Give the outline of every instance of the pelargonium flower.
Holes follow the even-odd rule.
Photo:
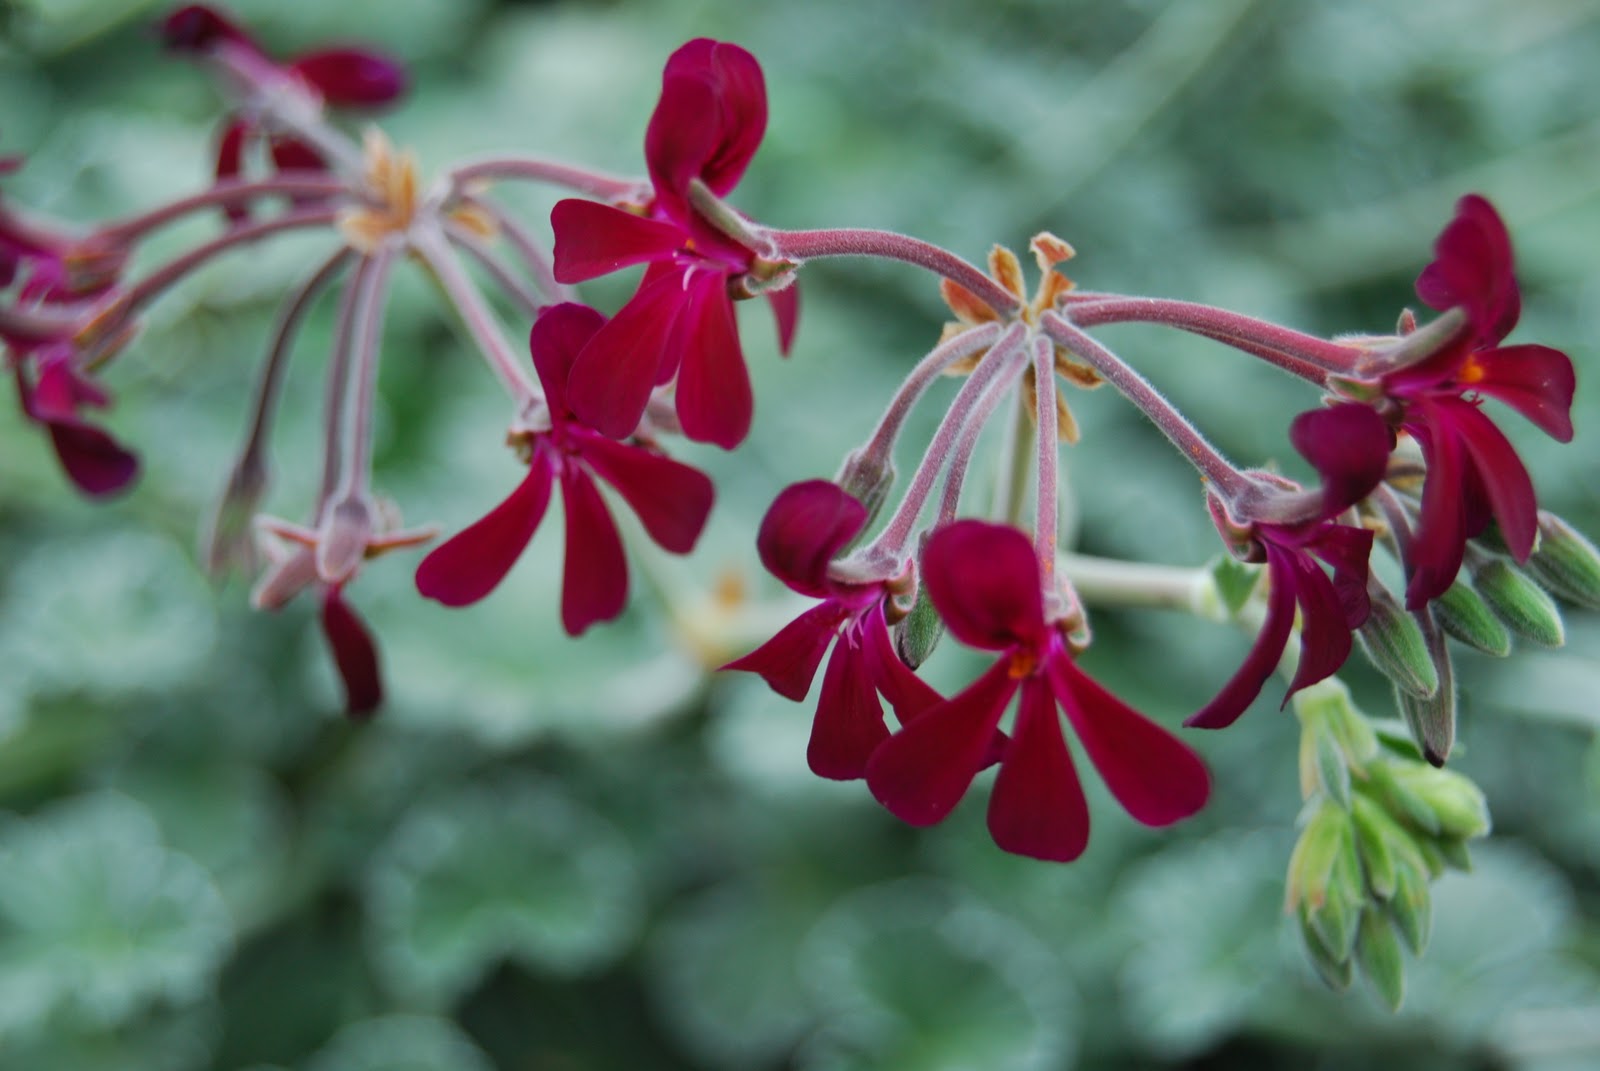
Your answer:
[[[934,532],[921,559],[929,595],[953,635],[964,644],[999,653],[999,659],[965,690],[916,717],[875,751],[865,772],[869,789],[893,814],[914,825],[937,824],[955,808],[981,767],[1012,695],[1022,692],[1015,729],[1004,749],[988,812],[988,827],[997,845],[1008,851],[1041,859],[1070,861],[1082,853],[1090,835],[1087,805],[1059,720],[1058,708],[1064,712],[1113,795],[1133,818],[1148,826],[1164,826],[1196,813],[1209,797],[1209,776],[1199,757],[1167,730],[1127,706],[1078,669],[1058,624],[1046,618],[1039,567],[1029,540],[1017,529],[975,520],[959,520]]]
[[[1406,602],[1414,610],[1447,591],[1461,567],[1466,542],[1496,521],[1512,554],[1521,562],[1531,553],[1537,530],[1537,504],[1531,477],[1507,438],[1480,409],[1484,396],[1506,403],[1559,442],[1572,440],[1570,411],[1576,383],[1571,361],[1564,352],[1538,344],[1500,345],[1520,318],[1520,298],[1508,232],[1494,207],[1479,195],[1462,197],[1455,216],[1435,242],[1435,258],[1417,279],[1417,294],[1435,310],[1463,309],[1468,327],[1440,351],[1411,366],[1384,372],[1375,384],[1396,410],[1395,422],[1419,442],[1427,467]]]
[[[1320,507],[1312,518],[1291,524],[1255,522],[1247,528],[1257,560],[1266,560],[1268,604],[1265,620],[1243,664],[1217,695],[1184,723],[1192,727],[1223,728],[1233,723],[1256,698],[1281,661],[1299,609],[1301,621],[1300,658],[1283,703],[1297,691],[1333,675],[1352,652],[1352,633],[1365,622],[1371,610],[1367,587],[1373,533],[1367,529],[1336,523],[1332,520],[1372,491],[1384,476],[1389,452],[1386,425],[1374,410],[1362,406],[1342,405],[1301,414],[1291,425],[1291,442],[1325,476]],[[1331,580],[1316,560],[1327,563],[1333,570]]]
[[[828,565],[859,533],[868,521],[866,507],[831,481],[811,480],[786,487],[769,508],[757,537],[758,552],[765,567],[794,591],[822,601],[801,614],[755,651],[721,668],[758,673],[778,694],[795,701],[804,700],[830,642],[834,646],[820,694],[807,753],[810,769],[821,777],[848,781],[862,777],[872,753],[889,736],[878,694],[886,696],[903,722],[942,699],[900,660],[889,637],[884,604],[888,594],[883,583],[846,583],[829,578]]]
[[[364,48],[336,47],[307,52],[281,64],[269,58],[248,33],[208,5],[187,5],[173,11],[161,22],[158,33],[169,50],[204,56],[231,49],[236,59],[280,73],[326,104],[337,107],[370,108],[391,104],[405,92],[406,78],[403,67],[393,59]],[[240,175],[252,146],[264,140],[275,167],[280,170],[321,169],[326,164],[314,146],[292,136],[263,128],[252,116],[240,113],[226,118],[219,137],[215,172],[218,180]],[[242,206],[228,206],[227,214],[236,221],[248,214]]]
[[[580,199],[562,200],[553,210],[555,276],[563,283],[577,283],[635,264],[649,264],[639,288],[574,367],[569,391],[575,411],[591,426],[615,438],[626,436],[636,428],[653,389],[676,378],[676,408],[686,436],[731,449],[747,435],[754,406],[738,331],[729,283],[750,271],[755,254],[714,227],[691,206],[688,188],[697,179],[719,198],[734,189],[765,134],[767,110],[763,72],[752,54],[735,45],[701,38],[686,43],[669,58],[664,71],[662,93],[646,133],[645,154],[654,190],[653,200],[636,212]],[[781,349],[787,354],[797,317],[796,291],[791,287],[768,294],[777,315]]]
[[[509,497],[478,521],[431,552],[416,571],[418,591],[449,606],[464,606],[485,597],[499,584],[531,540],[545,512],[554,485],[559,482],[565,513],[566,547],[561,618],[568,633],[577,636],[593,624],[619,615],[626,601],[627,573],[620,535],[595,483],[596,477],[611,485],[634,510],[651,538],[670,553],[687,553],[693,548],[709,514],[715,492],[706,475],[643,446],[614,441],[579,419],[570,406],[568,382],[575,363],[604,327],[606,318],[588,306],[569,303],[546,308],[530,332],[530,352],[546,396],[551,428],[527,436],[529,473]]]

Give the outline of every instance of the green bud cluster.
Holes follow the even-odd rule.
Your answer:
[[[1311,965],[1328,984],[1341,990],[1352,983],[1357,967],[1391,1010],[1400,1007],[1404,993],[1403,945],[1419,956],[1427,944],[1431,923],[1430,883],[1448,868],[1469,869],[1468,841],[1486,835],[1490,824],[1484,796],[1467,777],[1429,765],[1404,737],[1382,732],[1354,705],[1344,684],[1331,678],[1296,694],[1293,704],[1301,723],[1300,774],[1304,807],[1301,833],[1288,864],[1286,908],[1295,915]]]

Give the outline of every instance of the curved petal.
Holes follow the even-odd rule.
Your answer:
[[[569,413],[566,391],[572,366],[584,348],[606,323],[604,316],[586,305],[569,302],[547,307],[539,314],[529,332],[529,350],[554,422],[565,423]]]
[[[677,364],[676,409],[684,435],[695,442],[710,442],[730,451],[747,436],[753,415],[753,394],[740,342],[732,301],[726,293],[727,277],[715,269],[693,272],[688,281],[687,304],[677,323],[664,361]]]
[[[663,71],[662,93],[646,132],[645,151],[648,168],[663,208],[677,219],[687,218],[688,207],[685,198],[689,181],[698,177],[719,197],[733,190],[763,138],[768,114],[762,69],[750,53],[736,45],[702,38],[687,42],[671,55]]]
[[[1300,659],[1295,674],[1280,706],[1281,710],[1296,691],[1329,677],[1343,665],[1352,650],[1353,642],[1345,608],[1333,583],[1307,554],[1297,554],[1292,557],[1295,592],[1301,611]]]
[[[569,635],[578,636],[595,623],[612,620],[621,613],[626,603],[627,583],[626,563],[621,541],[613,520],[591,477],[578,466],[568,466],[560,473],[566,535],[562,601],[562,623]]]
[[[701,471],[640,446],[627,445],[579,430],[574,432],[584,462],[618,492],[634,511],[653,540],[670,553],[687,554],[692,550],[704,527],[714,500],[713,482]]]
[[[1305,548],[1334,568],[1332,584],[1347,627],[1352,631],[1364,624],[1370,613],[1370,599],[1368,588],[1371,550],[1375,536],[1371,530],[1332,524],[1324,525],[1316,537],[1305,544]]]
[[[1263,624],[1244,662],[1214,698],[1183,723],[1189,727],[1212,729],[1225,728],[1237,720],[1254,701],[1277,667],[1288,641],[1294,619],[1296,601],[1295,576],[1291,564],[1297,554],[1264,539],[1267,556],[1268,606]]]
[[[1462,565],[1467,537],[1465,530],[1467,464],[1458,430],[1438,400],[1417,399],[1408,415],[1408,426],[1422,447],[1427,466],[1419,516],[1411,546],[1410,574],[1406,591],[1406,609],[1417,610],[1449,589]]]
[[[812,772],[821,777],[836,780],[854,780],[864,776],[868,760],[879,745],[889,738],[881,707],[858,629],[847,628],[836,644],[825,674],[807,750],[807,761]]]
[[[1015,528],[976,520],[958,520],[933,532],[922,557],[922,575],[932,601],[950,630],[963,644],[996,651],[1021,643],[1032,644],[1048,632],[1044,619],[1040,570],[1029,539]]]
[[[269,150],[276,168],[284,171],[307,170],[327,170],[326,162],[316,148],[304,141],[294,137],[275,137],[270,140]],[[294,197],[295,203],[303,203],[317,200],[317,197]]]
[[[894,648],[880,601],[865,617],[861,627],[866,640],[866,651],[871,663],[876,688],[890,704],[901,724],[905,724],[944,701],[944,697],[922,679],[901,660]]]
[[[105,431],[78,420],[49,421],[46,426],[61,467],[70,480],[86,495],[97,498],[108,497],[127,489],[138,476],[139,464],[137,456],[127,450]]]
[[[1090,758],[1112,793],[1132,818],[1150,827],[1164,826],[1195,814],[1209,798],[1210,776],[1198,755],[1171,733],[1126,705],[1078,669],[1062,648],[1046,663],[1052,687]]]
[[[1048,861],[1069,862],[1081,855],[1089,840],[1090,822],[1087,803],[1062,732],[1054,695],[1042,674],[1024,683],[1014,737],[1006,750],[991,797],[987,815],[988,828],[997,846],[1009,852]]]
[[[215,157],[214,175],[218,181],[237,177],[242,173],[246,148],[255,128],[243,120],[235,118],[225,123],[219,136]],[[231,203],[223,206],[223,213],[230,223],[239,223],[249,218],[249,210],[244,203]]]
[[[550,215],[554,237],[553,270],[558,281],[567,284],[583,282],[635,264],[670,259],[684,246],[686,235],[678,226],[662,221],[644,218],[618,208],[588,200],[570,198],[557,202]]]
[[[917,717],[877,748],[868,764],[865,778],[872,793],[892,814],[914,826],[927,826],[943,820],[957,805],[984,762],[1005,708],[1019,683],[1010,674],[1009,660],[1003,658],[959,694]]]
[[[208,5],[190,4],[174,10],[164,18],[157,28],[157,33],[166,49],[182,52],[199,52],[207,50],[222,42],[227,41],[259,53],[254,43],[245,32]]]
[[[794,701],[802,701],[808,692],[823,655],[848,613],[837,604],[828,600],[811,608],[789,623],[771,639],[751,653],[725,665],[720,669],[754,672],[763,678],[775,692]]]
[[[466,606],[487,596],[507,575],[532,538],[546,510],[551,492],[553,474],[551,464],[537,456],[527,475],[504,501],[475,523],[431,551],[419,565],[414,580],[420,594],[452,607]]]
[[[798,283],[792,283],[781,290],[769,291],[766,296],[775,317],[780,354],[786,357],[790,354],[797,328],[799,313],[799,290]]]
[[[866,509],[859,501],[831,482],[819,479],[799,482],[781,490],[766,513],[756,538],[758,553],[765,568],[792,589],[804,594],[822,598],[830,591],[826,571],[832,559],[861,531],[867,520]]]
[[[1371,407],[1356,403],[1346,403],[1302,413],[1291,424],[1290,439],[1294,447],[1317,470],[1323,481],[1323,504],[1320,520],[1335,516],[1368,495],[1384,478],[1393,444],[1393,435],[1387,423]]]
[[[566,402],[579,420],[612,439],[624,439],[636,430],[655,386],[684,299],[681,275],[675,272],[644,280],[630,301],[596,333],[573,362],[567,380]]]
[[[1463,306],[1480,338],[1492,344],[1501,341],[1514,327],[1520,315],[1520,293],[1514,274],[1512,247],[1508,232],[1494,207],[1481,195],[1469,194],[1458,200],[1455,216],[1435,240],[1436,259],[1425,268],[1415,283],[1418,296],[1432,308],[1443,311],[1454,306]]]
[[[403,66],[393,59],[367,50],[352,48],[332,48],[301,55],[289,68],[314,87],[328,103],[338,106],[377,106],[393,102],[406,91],[407,79]]]
[[[372,714],[382,702],[383,694],[378,652],[372,637],[359,617],[343,599],[338,585],[325,588],[321,610],[321,624],[346,694],[346,711],[352,717],[363,718]]]
[[[1491,420],[1471,403],[1452,401],[1445,402],[1487,493],[1492,510],[1506,544],[1518,562],[1526,561],[1532,550],[1537,534],[1537,502],[1531,478],[1510,442]]]
[[[1576,387],[1573,365],[1566,353],[1542,345],[1526,344],[1475,353],[1472,359],[1481,371],[1481,377],[1470,384],[1471,388],[1507,404],[1557,441],[1565,443],[1572,440],[1571,409]]]

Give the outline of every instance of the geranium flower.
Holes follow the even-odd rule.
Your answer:
[[[559,482],[565,512],[566,548],[562,604],[562,623],[569,634],[579,635],[594,623],[617,617],[626,601],[627,575],[620,535],[595,483],[595,476],[611,485],[635,511],[651,538],[671,553],[689,553],[697,540],[712,506],[713,486],[705,474],[642,446],[615,442],[580,420],[569,405],[568,380],[575,362],[605,325],[605,318],[590,307],[568,303],[545,309],[530,331],[530,352],[549,407],[550,429],[527,435],[529,473],[509,497],[487,515],[430,553],[419,566],[415,582],[421,594],[450,606],[463,606],[483,598],[499,584],[528,544],[543,517],[554,485]]]
[[[890,639],[884,609],[887,592],[883,583],[844,583],[828,577],[828,564],[854,539],[868,521],[865,506],[831,482],[814,479],[785,488],[769,508],[757,537],[758,552],[765,567],[794,591],[822,601],[801,614],[755,651],[721,668],[758,673],[778,694],[795,701],[804,700],[830,642],[834,650],[825,674],[807,752],[809,766],[818,776],[838,780],[860,779],[873,752],[889,735],[878,694],[884,694],[904,722],[942,699],[898,658]]]
[[[1015,729],[1004,749],[988,812],[988,827],[996,843],[1006,851],[1047,860],[1069,861],[1081,854],[1088,842],[1090,815],[1056,711],[1064,711],[1095,767],[1126,811],[1142,824],[1161,827],[1198,812],[1209,796],[1209,775],[1197,755],[1165,729],[1128,707],[1079,670],[1057,624],[1046,619],[1039,567],[1028,538],[1014,528],[964,519],[934,532],[923,554],[924,581],[934,604],[954,636],[967,645],[1000,653],[1000,658],[967,689],[918,716],[875,750],[865,776],[872,793],[895,815],[916,826],[938,823],[953,810],[982,766],[1005,709],[1018,690],[1022,696]]]
[[[732,44],[697,38],[678,49],[666,63],[661,96],[646,133],[645,153],[655,197],[637,212],[579,199],[561,200],[552,211],[555,275],[562,283],[577,283],[635,264],[649,264],[639,289],[575,365],[569,391],[575,411],[591,426],[615,438],[634,431],[655,387],[676,378],[676,406],[682,430],[690,438],[731,449],[747,435],[754,405],[728,285],[750,270],[755,255],[703,219],[689,203],[690,182],[698,180],[719,197],[733,190],[759,145],[768,115],[762,70],[752,54]],[[781,349],[787,354],[797,317],[797,294],[792,286],[769,294],[778,319]]]

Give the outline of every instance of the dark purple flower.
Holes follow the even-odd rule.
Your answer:
[[[634,510],[651,538],[671,553],[689,553],[697,540],[712,506],[713,488],[707,476],[648,448],[614,441],[585,424],[571,410],[567,386],[572,365],[606,323],[603,316],[589,307],[570,303],[545,309],[530,333],[530,350],[548,402],[551,427],[528,437],[529,473],[510,496],[483,518],[431,552],[420,565],[415,579],[420,593],[450,606],[463,606],[483,598],[499,584],[530,541],[543,516],[554,488],[558,483],[565,508],[566,549],[562,607],[563,625],[572,636],[620,614],[626,599],[627,575],[620,535],[595,483],[596,477],[611,485]]]
[[[769,642],[722,668],[758,673],[779,695],[802,702],[831,643],[834,650],[825,674],[806,756],[814,774],[837,781],[861,778],[872,753],[889,735],[878,695],[886,696],[902,721],[909,720],[942,699],[900,660],[890,639],[885,614],[886,589],[882,583],[842,583],[828,577],[829,564],[858,534],[868,519],[863,505],[830,481],[814,480],[792,485],[779,494],[765,516],[756,543],[764,566],[794,591],[822,600],[781,629]]]
[[[645,152],[655,195],[642,214],[578,198],[560,201],[553,210],[555,274],[563,283],[577,283],[639,263],[650,265],[638,290],[574,367],[570,390],[575,410],[592,426],[613,437],[624,437],[636,428],[653,389],[676,378],[676,405],[681,426],[689,438],[732,448],[747,435],[754,405],[728,286],[751,268],[754,254],[703,219],[689,202],[689,184],[698,179],[719,197],[732,191],[760,144],[768,115],[761,67],[747,51],[731,44],[696,38],[676,51],[665,66],[662,94],[647,130]],[[771,295],[784,353],[793,339],[798,299],[792,286]]]
[[[341,585],[326,585],[323,590],[320,618],[325,637],[346,695],[346,713],[357,720],[365,720],[371,717],[383,701],[382,678],[378,651],[369,631],[360,618],[343,599]]]
[[[1014,732],[1004,748],[988,812],[989,831],[1001,849],[1036,858],[1069,862],[1083,852],[1090,832],[1087,805],[1060,724],[1058,709],[1065,712],[1090,759],[1122,806],[1143,825],[1164,826],[1196,813],[1209,798],[1209,775],[1197,755],[1172,734],[1127,706],[1078,669],[1057,624],[1046,619],[1039,567],[1028,539],[1015,528],[963,519],[934,532],[923,554],[924,583],[952,635],[969,646],[998,652],[1002,656],[967,689],[916,717],[875,751],[865,772],[869,789],[892,813],[915,826],[938,823],[954,809],[985,762],[1006,707],[1020,689],[1022,696]]]

